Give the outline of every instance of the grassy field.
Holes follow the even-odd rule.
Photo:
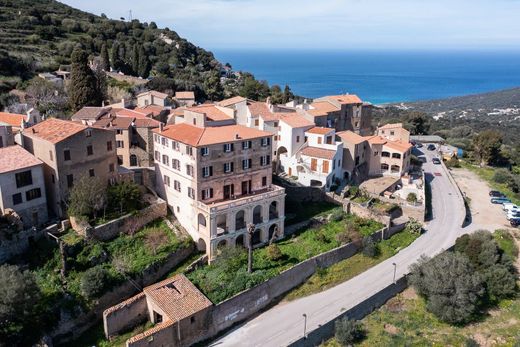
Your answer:
[[[454,326],[440,321],[432,314],[427,311],[425,300],[417,296],[411,287],[404,292],[388,301],[385,305],[362,320],[368,336],[358,344],[366,347],[381,346],[467,346],[470,340],[474,340],[481,346],[520,346],[520,295],[515,298],[501,301],[498,306],[483,313],[479,321],[463,326]],[[508,231],[497,230],[494,234],[495,239],[504,252],[514,258],[518,255],[518,249]],[[339,347],[338,342],[333,338],[323,344],[322,347]]]
[[[323,269],[319,271],[312,276],[303,284],[286,295],[285,300],[291,300],[310,295],[325,290],[348,280],[391,257],[404,248],[411,244],[420,235],[405,231],[395,235],[389,239],[379,243],[379,253],[376,257],[372,258],[359,253],[328,268]]]
[[[337,205],[331,203],[325,202],[313,202],[303,203],[287,200],[286,199],[285,211],[286,217],[285,221],[285,225],[289,225],[298,223],[320,215],[324,215],[330,212],[338,207]]]

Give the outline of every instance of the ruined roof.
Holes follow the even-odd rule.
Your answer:
[[[352,131],[349,130],[336,133],[342,140],[348,144],[358,144],[363,142],[367,140],[367,138],[361,136]]]
[[[178,99],[195,99],[195,96],[193,91],[181,91],[175,93],[175,98]]]
[[[201,292],[195,286],[184,274],[179,274],[172,277],[145,288],[144,293],[164,312],[171,321],[179,321],[192,315],[202,310],[212,306],[212,302]]]
[[[162,133],[159,129],[155,129],[154,132],[174,140],[193,146],[199,146],[233,142],[263,137],[272,136],[272,134],[267,132],[239,125],[231,125],[215,127],[199,127],[184,123],[172,125],[164,127]]]
[[[72,136],[87,129],[89,127],[77,122],[68,121],[55,118],[49,118],[29,128],[24,131],[24,135],[33,138],[39,138],[46,141],[50,142],[54,144],[58,143]]]
[[[336,129],[331,128],[321,127],[314,127],[306,131],[307,133],[323,135],[328,134]]]
[[[315,147],[307,146],[309,147],[306,147],[300,151],[301,154],[306,156],[325,159],[331,160],[335,157],[336,151],[332,150]]]
[[[314,123],[308,120],[302,116],[298,114],[293,114],[295,115],[289,115],[281,119],[281,121],[285,123],[291,127],[294,128],[310,127],[314,126]]]
[[[0,148],[0,174],[13,171],[31,167],[42,164],[42,161],[41,161],[19,145],[11,146]]]
[[[218,103],[219,106],[226,107],[233,105],[240,102],[246,101],[247,99],[240,96],[237,96],[223,100]]]
[[[5,112],[0,112],[0,122],[5,123],[12,126],[20,128],[22,124],[22,122],[25,122],[26,118],[26,116],[21,114],[17,114]]]

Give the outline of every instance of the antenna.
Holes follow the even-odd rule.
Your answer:
[[[131,22],[133,20],[132,15],[132,10],[129,10],[129,21]]]

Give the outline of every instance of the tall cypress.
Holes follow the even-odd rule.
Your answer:
[[[149,75],[151,68],[151,63],[145,50],[143,46],[141,46],[140,45],[138,57],[139,56],[139,64],[138,70],[137,72],[139,76],[143,78],[147,78]]]
[[[131,63],[132,71],[134,75],[139,75],[140,67],[140,63],[139,48],[136,43],[133,47],[132,52],[132,56]]]
[[[103,98],[100,94],[98,82],[94,73],[88,65],[88,55],[82,48],[75,48],[72,54],[71,59],[72,63],[71,68],[71,81],[68,92],[71,109],[75,112],[85,106],[99,106]]]
[[[119,70],[121,66],[120,50],[120,46],[118,42],[116,40],[112,45],[110,56],[111,65],[114,70]]]
[[[109,55],[106,43],[103,43],[100,54],[101,58],[101,68],[106,71],[109,71],[110,69],[110,62]]]

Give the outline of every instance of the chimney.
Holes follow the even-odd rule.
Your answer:
[[[163,127],[164,127],[162,122],[161,121],[159,128],[161,133],[163,131]]]
[[[105,102],[103,99],[102,103],[102,107],[105,107]]]
[[[239,139],[240,137],[238,133],[235,134],[235,139]]]
[[[32,133],[34,134],[35,133],[35,129],[33,128],[31,128]]]
[[[121,101],[122,108],[126,108],[125,98],[122,98]]]

